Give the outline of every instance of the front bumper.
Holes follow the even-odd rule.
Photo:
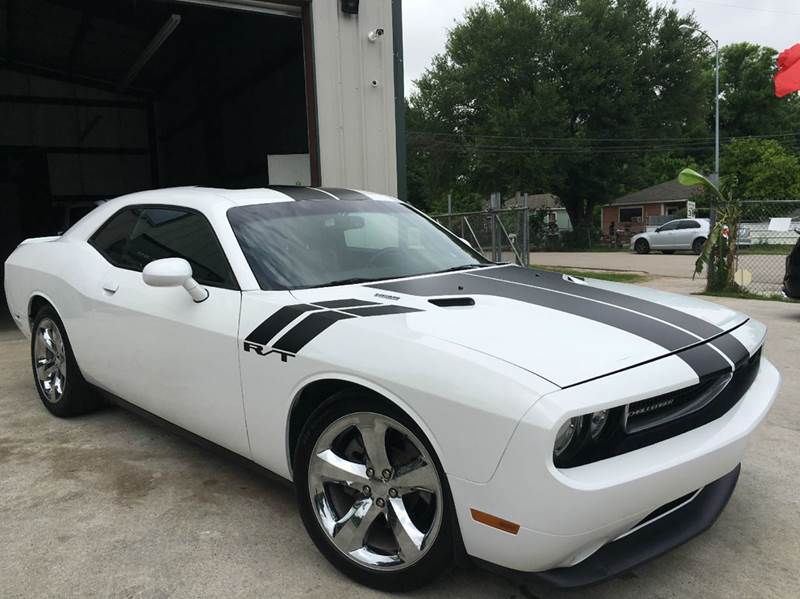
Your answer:
[[[713,525],[726,506],[738,481],[741,466],[737,466],[733,471],[703,488],[689,501],[635,529],[635,531],[607,544],[585,560],[571,567],[557,568],[545,572],[529,573],[510,570],[478,559],[480,565],[501,575],[511,578],[544,582],[559,588],[572,588],[595,584],[614,578],[683,544],[702,533]]]
[[[607,405],[601,398],[615,396],[617,402],[626,389],[641,389],[679,378],[681,366],[668,358],[609,377],[556,393],[537,402],[519,424],[491,481],[482,485],[453,477],[449,479],[466,552],[473,558],[506,569],[530,573],[547,572],[556,584],[557,573],[587,560],[584,574],[570,576],[591,582],[646,561],[698,534],[713,523],[726,501],[692,501],[703,516],[696,519],[686,507],[674,512],[680,527],[696,529],[688,538],[675,538],[648,547],[646,529],[657,524],[657,520],[629,536],[637,539],[614,543],[659,507],[700,489],[719,489],[726,483],[715,483],[738,469],[750,437],[770,409],[780,386],[780,374],[766,358],[762,358],[761,369],[752,384],[736,405],[718,419],[680,435],[634,451],[580,467],[563,470],[556,469],[551,460],[553,439],[549,433],[565,415],[564,406],[569,404],[576,414],[585,413],[591,404],[600,410]],[[521,525],[516,535],[480,524],[471,518],[471,507]],[[630,549],[622,566],[603,557],[619,548]]]

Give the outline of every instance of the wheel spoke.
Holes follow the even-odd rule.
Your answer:
[[[386,435],[388,428],[385,422],[379,419],[372,419],[371,421],[365,422],[360,422],[357,426],[359,432],[367,455],[367,462],[374,470],[376,474],[380,473],[386,469],[391,469],[391,463],[387,454],[386,447]]]
[[[368,480],[366,473],[366,465],[361,464],[349,461],[339,456],[329,448],[313,457],[309,472],[310,476],[316,476],[324,481],[333,482],[360,489]]]
[[[51,329],[47,328],[43,328],[41,332],[41,337],[44,342],[46,347],[50,352],[55,353],[56,349],[53,341]]]
[[[422,549],[425,538],[425,534],[416,527],[410,517],[401,498],[394,498],[389,500],[389,508],[387,511],[387,519],[393,534],[397,542],[399,554],[403,561],[408,561],[413,560]]]
[[[392,482],[394,487],[403,495],[407,493],[422,490],[432,493],[435,492],[438,480],[433,465],[427,463],[422,457],[419,457],[408,464],[397,468]]]
[[[336,524],[333,531],[333,541],[339,549],[346,553],[350,553],[364,547],[367,533],[372,523],[383,512],[375,504],[371,498],[363,498],[355,502],[351,508]]]

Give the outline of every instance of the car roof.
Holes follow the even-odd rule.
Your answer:
[[[177,204],[202,211],[222,205],[229,207],[259,204],[289,202],[305,200],[324,201],[337,201],[343,199],[353,199],[383,201],[400,201],[389,196],[357,190],[338,188],[320,188],[296,186],[273,186],[267,188],[233,189],[198,187],[179,187],[139,192],[122,196],[108,202],[112,204],[129,205],[140,203],[145,204]]]

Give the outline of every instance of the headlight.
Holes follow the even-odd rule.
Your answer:
[[[624,405],[610,409],[600,410],[571,418],[562,424],[556,434],[553,451],[553,457],[554,465],[559,468],[568,468],[589,463],[608,453],[608,448],[622,441],[620,436],[625,434],[621,427],[624,410]]]
[[[573,417],[562,425],[557,434],[554,449],[554,457],[562,457],[571,447],[575,446],[580,439],[583,426],[583,417]]]
[[[590,436],[592,440],[597,440],[602,433],[606,423],[608,420],[608,410],[602,410],[592,414],[590,418]]]

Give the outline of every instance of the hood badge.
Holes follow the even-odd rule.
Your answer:
[[[399,296],[390,295],[382,293],[375,293],[374,297],[386,300],[397,301],[401,299]]]

